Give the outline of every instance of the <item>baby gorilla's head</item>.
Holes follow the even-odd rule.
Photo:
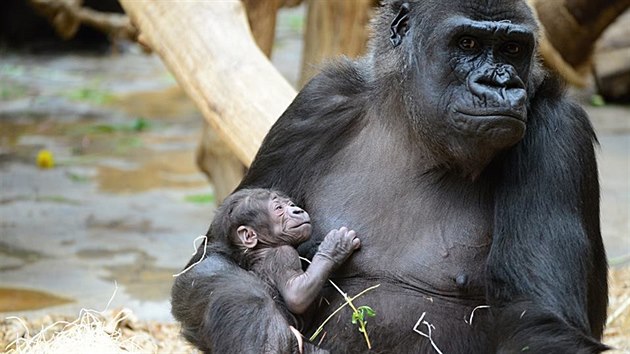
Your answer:
[[[244,251],[251,249],[258,249],[285,245],[296,246],[308,240],[312,230],[308,213],[298,207],[286,196],[279,192],[267,189],[242,189],[229,196],[219,208],[212,225],[214,235],[226,235],[228,244]]]

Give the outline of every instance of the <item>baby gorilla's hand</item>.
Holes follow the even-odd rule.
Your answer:
[[[360,247],[360,241],[356,236],[356,232],[353,230],[348,230],[345,226],[337,230],[331,230],[326,236],[320,245],[317,254],[334,262],[337,267],[346,260],[354,251]]]

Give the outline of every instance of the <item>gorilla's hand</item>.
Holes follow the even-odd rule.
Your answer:
[[[337,230],[335,229],[330,231],[319,246],[318,251],[315,256],[321,256],[330,260],[337,266],[341,265],[354,251],[360,247],[360,241],[356,236],[356,232],[353,230],[349,230],[345,227],[342,227]]]

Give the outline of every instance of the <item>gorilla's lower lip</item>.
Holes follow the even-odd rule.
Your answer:
[[[520,121],[524,121],[523,115],[513,111],[505,110],[488,110],[473,112],[468,111],[456,110],[455,112],[462,115],[480,119],[489,118],[509,118],[516,119]]]
[[[513,132],[521,132],[515,135],[522,135],[526,125],[525,117],[522,117],[513,112],[499,111],[488,111],[471,113],[459,111],[449,117],[452,123],[456,129],[467,134],[474,134],[476,135],[481,133],[485,134],[514,135]]]
[[[304,222],[300,224],[293,227],[294,228],[298,228],[308,224],[309,225],[310,225],[310,221],[305,221],[307,222]]]

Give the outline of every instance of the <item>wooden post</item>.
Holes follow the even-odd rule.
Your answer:
[[[367,28],[375,0],[309,0],[308,5],[308,11],[304,41],[304,47],[301,76],[299,81],[301,87],[316,73],[324,60],[342,54],[352,57],[361,56],[365,51],[369,32]]]
[[[282,3],[282,0],[242,0],[245,7],[251,31],[255,41],[259,47],[267,57],[270,57],[272,52],[275,35],[277,12]]]

